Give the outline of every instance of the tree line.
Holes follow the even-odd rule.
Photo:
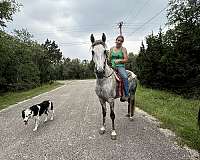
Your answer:
[[[173,26],[173,28],[166,31],[164,34],[160,28],[159,34],[151,34],[146,37],[146,42],[147,46],[146,49],[142,41],[142,43],[138,57],[136,59],[136,71],[141,84],[150,87],[161,89],[165,89],[173,91],[179,94],[182,94],[190,97],[200,95],[200,0],[192,0],[170,0],[169,3],[170,7],[168,10],[168,26]]]
[[[90,78],[94,77],[92,69],[92,63],[86,60],[82,61],[77,59],[64,58],[58,46],[55,41],[47,40],[42,44],[31,40],[32,35],[25,30],[24,29],[20,30],[15,30],[15,36],[12,36],[0,30],[0,88],[1,92],[22,90],[33,88],[42,84],[52,82],[57,79],[81,79]]]

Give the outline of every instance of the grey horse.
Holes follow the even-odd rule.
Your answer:
[[[90,38],[92,45],[92,47],[91,45],[92,53],[92,59],[95,65],[94,72],[95,70],[96,80],[96,88],[95,90],[98,97],[101,105],[102,107],[103,120],[103,124],[101,128],[100,129],[100,134],[104,134],[105,132],[105,128],[106,108],[106,102],[109,103],[110,107],[110,116],[112,120],[112,124],[111,139],[115,140],[117,135],[115,130],[115,126],[114,119],[115,121],[114,104],[114,100],[117,98],[121,98],[117,96],[116,88],[117,84],[116,76],[114,71],[107,63],[106,41],[106,37],[104,33],[103,32],[102,39],[103,40],[95,40],[95,39],[92,33]],[[137,82],[136,75],[132,72],[127,70],[129,77],[129,93],[128,108],[128,112],[127,116],[132,120],[134,115],[135,105],[135,94],[137,86]]]

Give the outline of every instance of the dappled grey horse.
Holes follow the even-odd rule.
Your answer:
[[[104,33],[103,32],[102,39],[103,40],[96,40],[96,42],[92,33],[90,38],[92,43],[91,49],[92,47],[92,59],[95,65],[95,74],[97,79],[96,82],[96,88],[95,90],[98,97],[101,105],[102,107],[103,120],[103,124],[101,128],[100,129],[100,134],[104,134],[105,132],[105,128],[106,108],[106,102],[108,102],[110,106],[110,116],[112,120],[112,126],[111,139],[116,139],[117,133],[116,135],[114,120],[115,120],[114,105],[114,99],[119,98],[117,95],[116,88],[117,84],[116,75],[114,71],[107,63],[106,43],[105,45],[106,37]],[[128,111],[128,115],[131,120],[133,119],[134,112],[135,108],[135,95],[137,84],[136,75],[132,72],[127,70],[129,77],[129,90]]]

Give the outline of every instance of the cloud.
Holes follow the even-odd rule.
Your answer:
[[[123,32],[126,40],[124,46],[131,52],[137,53],[140,47],[142,41],[146,35],[152,32],[152,30],[158,31],[159,27],[164,25],[167,20],[165,11],[149,23],[144,26],[142,25],[167,5],[168,0],[136,0],[128,0],[124,1],[118,0],[103,0],[99,1],[95,0],[86,0],[82,1],[74,0],[36,0],[32,1],[22,0],[18,0],[18,2],[22,3],[21,11],[15,14],[14,21],[8,24],[7,32],[10,32],[14,29],[28,28],[26,29],[35,36],[33,38],[42,43],[47,39],[55,40],[60,47],[65,57],[85,59],[91,59],[91,55],[89,51],[90,46],[90,42],[89,38],[91,33],[94,33],[95,37],[100,38],[103,32],[106,33],[108,46],[109,47],[114,46],[115,37],[119,34],[119,30],[117,27],[117,23],[124,20]],[[135,30],[139,30],[138,31],[134,33]]]

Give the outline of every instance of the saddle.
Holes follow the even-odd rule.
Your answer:
[[[117,70],[114,70],[115,77],[117,82],[116,89],[116,97],[122,97],[124,94],[124,85],[123,80],[120,76]]]
[[[123,80],[120,76],[117,70],[114,70],[114,74],[117,82],[116,89],[116,98],[119,97],[123,97],[125,94],[124,89],[124,85]],[[138,78],[137,77],[133,72],[126,70],[128,75],[128,80],[131,81],[134,79]]]

